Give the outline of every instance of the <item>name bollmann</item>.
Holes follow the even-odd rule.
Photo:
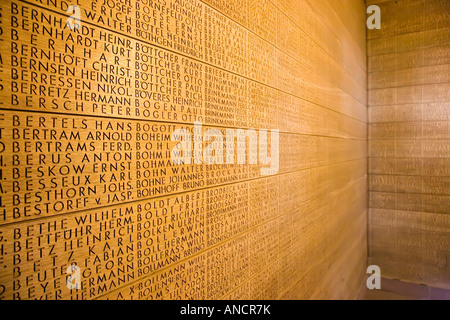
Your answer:
[[[208,129],[203,133],[202,122],[194,122],[194,135],[193,140],[190,132],[186,129],[178,129],[173,132],[171,136],[171,141],[180,141],[171,151],[172,162],[176,165],[202,164],[204,162],[209,165],[216,164],[224,164],[224,141],[225,141],[226,151],[225,164],[235,164],[235,148],[237,155],[237,164],[245,164],[246,160],[247,140],[249,149],[248,158],[248,164],[255,165],[259,163],[263,166],[260,170],[261,175],[265,176],[277,174],[279,169],[279,130],[270,130],[270,156],[268,153],[269,146],[268,139],[269,130],[263,129],[256,130],[254,129],[226,129],[226,136],[225,140],[222,131],[218,129]],[[203,142],[209,142],[203,151]],[[194,146],[194,151],[192,151],[192,143]]]

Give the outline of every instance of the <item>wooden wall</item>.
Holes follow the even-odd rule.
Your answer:
[[[425,1],[411,0],[407,1],[369,1],[368,5],[376,3],[381,7],[382,29],[368,32],[369,110],[369,132],[370,158],[369,171],[370,211],[369,264],[380,265],[383,276],[450,289],[450,126],[450,2],[446,0],[433,0]]]
[[[1,160],[0,265],[0,299],[26,299],[280,299],[355,298],[364,280],[367,255],[367,114],[365,8],[363,1],[306,0],[204,0],[75,1],[81,9],[81,29],[64,28],[67,17],[65,1],[11,1],[0,1],[1,78],[0,105]],[[261,176],[260,165],[170,165],[171,133],[178,128],[193,130],[194,121],[202,121],[204,129],[250,128],[280,130],[280,167],[277,175]],[[67,267],[73,263],[81,269],[81,290],[66,288]]]

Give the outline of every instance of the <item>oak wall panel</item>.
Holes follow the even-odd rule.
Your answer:
[[[367,254],[367,182],[368,130],[364,1],[348,1],[346,7],[329,0],[319,4],[311,1],[261,0],[254,1],[186,0],[99,2],[76,0],[80,13],[79,28],[70,29],[66,1],[0,1],[0,169],[0,299],[258,299],[355,299],[364,277]],[[182,128],[195,138],[215,129],[215,140],[230,129],[255,130],[258,134],[279,132],[279,169],[268,176],[261,171],[263,163],[228,164],[191,163],[173,164],[171,152],[179,141],[171,135]],[[69,289],[66,282],[74,272],[73,266],[79,267],[80,288]],[[444,129],[436,134],[424,127],[427,139],[445,135]],[[213,144],[203,139],[188,143],[205,148]],[[446,181],[436,179],[426,186],[443,188]],[[368,132],[374,137],[383,131],[382,124]],[[246,161],[258,153],[248,146]],[[441,121],[446,108],[436,114],[434,121]],[[217,146],[227,147],[226,141],[214,140]],[[433,206],[433,199],[424,199],[424,206]],[[436,51],[436,59],[445,60],[446,56]],[[277,143],[269,139],[268,150]]]
[[[368,1],[368,5],[376,2],[381,7],[382,29],[368,31],[369,147],[369,263],[379,265],[384,276],[448,289],[450,281],[448,252],[450,235],[447,225],[450,212],[450,172],[449,83],[450,53],[449,32],[450,2],[442,0],[414,1]]]

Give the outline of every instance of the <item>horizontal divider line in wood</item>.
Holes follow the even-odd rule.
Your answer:
[[[408,139],[406,138],[385,138],[371,137],[370,140],[374,142],[379,141],[396,141],[400,142],[405,141],[419,141],[417,142],[424,141],[444,141],[449,140],[450,142],[450,138],[431,138],[423,137],[425,138],[412,136]]]
[[[321,262],[323,265],[323,261],[328,257],[326,256],[322,258],[319,261],[314,263],[314,265],[310,266],[308,270],[302,275],[303,276],[289,288],[282,294],[284,294],[296,286],[299,282],[303,281],[303,280],[311,270],[314,270],[314,267],[321,266]],[[365,231],[367,230],[362,229],[358,229],[360,230],[360,234],[361,240],[364,240],[365,236]],[[353,247],[358,246],[358,241],[354,242]],[[352,239],[354,239],[354,234],[349,235],[351,236],[346,236]],[[365,211],[362,215],[361,213],[360,219],[365,216]],[[351,250],[347,250],[348,254],[355,251]],[[342,245],[346,242],[342,241],[341,245]],[[305,297],[305,299],[309,299],[309,297]],[[356,226],[358,224],[354,223],[355,227]],[[329,253],[329,255],[331,254],[333,253]]]
[[[430,39],[433,39],[433,34],[443,35],[444,31],[450,34],[450,27],[442,27],[444,28],[435,29],[421,32],[417,32],[409,34],[396,36],[385,38],[378,39],[368,40],[368,58],[394,52],[397,53],[402,53],[410,51],[414,51],[422,49],[427,49],[438,46],[446,45],[450,44],[450,40],[446,39],[439,42],[435,40],[431,41]],[[401,37],[405,38],[409,36],[418,36],[420,33],[423,37],[425,41],[425,38],[431,42],[425,43],[421,42],[409,48],[400,48],[396,47],[393,50],[392,47],[395,43],[401,44],[404,39]]]
[[[370,173],[371,175],[378,176],[384,176],[403,177],[413,177],[428,178],[432,179],[433,178],[450,178],[450,175],[446,176],[444,175],[440,175],[432,176],[424,174],[415,174],[407,175],[399,173]]]
[[[430,64],[418,66],[411,67],[395,68],[390,69],[388,68],[382,68],[369,72],[368,73],[369,78],[377,74],[384,74],[382,73],[390,74],[398,72],[408,71],[417,71],[421,69],[427,69],[435,67],[443,67],[450,66],[450,63],[439,63],[435,64]],[[449,62],[450,60],[450,53],[449,55]]]
[[[222,187],[232,185],[239,183],[266,179],[267,177],[263,176],[259,177],[247,179],[226,183],[219,184],[215,185],[210,185],[203,187],[195,189],[188,190],[184,190],[177,192],[172,193],[140,198],[133,200],[119,202],[122,204],[131,204],[142,201],[149,200],[157,199],[162,197],[171,196],[181,195],[187,192],[207,190],[213,188],[218,187]],[[270,177],[276,177],[283,176],[291,174],[298,172],[302,172],[318,168],[325,168],[343,163],[348,163],[360,160],[364,160],[367,158],[357,158],[336,162],[320,165],[313,166],[291,171],[281,172]],[[116,206],[118,204],[112,204],[108,205],[103,205],[95,207],[87,207],[80,210],[70,211],[70,213],[81,213],[87,210],[92,210],[102,208],[107,208]],[[8,226],[23,222],[23,220],[17,220],[9,222],[1,224],[0,223],[0,227],[4,226]],[[56,217],[62,215],[69,214],[65,212],[62,213],[51,214],[47,216],[50,217]],[[47,217],[35,217],[28,220],[47,218]]]
[[[120,288],[118,288],[104,295],[100,295],[94,299],[101,299],[105,297],[107,297],[115,295],[118,290],[119,292],[124,289],[128,286],[129,287],[140,282],[145,282],[146,279],[150,278],[155,275],[160,274],[169,269],[175,267],[185,261],[180,261],[173,265],[169,266],[154,273],[142,279],[136,280],[138,281],[131,282],[125,286]],[[309,203],[317,200],[323,197],[328,197],[328,193],[320,197],[313,200],[309,201],[303,205],[305,206]],[[358,183],[364,182],[364,179],[360,180],[354,181],[354,183],[346,187],[349,188]],[[194,259],[199,256],[203,254],[205,254],[205,252],[201,252],[189,258],[190,259]],[[236,237],[225,242],[223,243],[227,243],[231,241],[244,235],[246,234],[244,233],[237,236]],[[206,250],[206,252],[210,251],[219,246],[215,246]],[[274,219],[270,221],[277,221],[280,219],[274,218]],[[288,215],[291,213],[287,213],[284,215]],[[340,191],[342,192],[346,190],[345,189]]]
[[[422,196],[439,197],[448,198],[450,201],[450,194],[438,194],[419,192],[411,192],[391,191],[385,191],[369,189],[369,195],[372,194],[379,194],[398,195],[409,195]],[[379,208],[377,207],[372,207],[375,208]],[[440,212],[435,212],[438,213]]]
[[[216,8],[213,8],[225,16],[250,32],[251,32],[260,38],[273,46],[277,49],[289,56],[298,62],[302,64],[308,68],[312,71],[315,72],[325,80],[336,86],[344,92],[353,97],[360,102],[364,103],[342,88],[337,85],[338,84],[333,83],[322,74],[317,72],[313,67],[306,64],[298,60],[298,58],[291,55],[287,52],[275,44],[272,43],[257,33],[225,13],[220,10]],[[338,61],[326,50],[321,46],[321,44],[314,39],[308,34],[304,31],[288,16],[285,16],[290,20],[297,26],[297,28],[307,35],[313,42],[317,44],[319,48],[323,50],[326,54],[334,60],[337,67],[341,67],[342,68]],[[344,69],[341,69],[349,76],[354,80],[356,85],[361,86],[359,89],[363,90],[364,89],[361,85],[358,79],[356,79],[352,73],[350,73]],[[213,7],[204,0],[198,0],[208,6]],[[281,13],[283,12],[280,9],[276,7],[276,5],[272,3],[273,6]]]
[[[295,25],[307,35],[315,42],[326,52],[327,52],[330,57],[336,61],[338,65],[343,65],[343,61],[338,61],[332,52],[321,46],[323,45],[319,43],[318,39],[316,39],[300,26],[296,20],[285,12],[276,4],[274,4],[273,0],[267,0],[272,3],[273,3],[275,7],[277,7],[280,12],[285,16]],[[366,69],[366,65],[364,64],[360,64],[360,62],[358,59],[354,59],[356,64],[362,72],[363,73],[365,73]],[[359,47],[357,42],[347,28],[347,27],[344,22],[342,25],[349,34],[352,38],[352,39],[355,43],[355,45]],[[324,27],[328,29],[327,31],[331,31],[330,30],[325,24]],[[358,82],[362,79],[354,78]],[[305,5],[310,7],[310,4],[303,4]]]
[[[407,85],[403,85],[384,87],[371,87],[367,90],[390,89],[402,88],[419,86],[428,85],[446,85],[450,84],[450,82],[446,81],[444,82],[430,82],[414,84]]]
[[[164,124],[185,125],[194,125],[194,122],[186,122],[168,121],[157,119],[143,119],[137,118],[115,117],[108,117],[104,115],[90,114],[83,114],[83,117],[90,118],[96,118],[106,120],[115,120],[147,122],[153,123],[152,122]],[[20,112],[40,114],[45,114],[61,116],[73,116],[80,117],[80,114],[76,113],[60,113],[52,111],[42,111],[30,109],[23,108],[19,109],[8,108],[4,108],[0,106],[0,116],[2,111]],[[342,136],[323,135],[317,134],[313,134],[297,132],[285,131],[279,130],[280,134],[292,135],[305,136],[309,136],[342,139],[346,140],[367,141],[367,139]],[[229,129],[260,130],[265,128],[250,127],[228,126],[215,124],[201,123],[206,127],[224,129]],[[274,128],[270,129],[269,127],[268,131],[275,130]],[[351,118],[354,120],[359,121],[355,119]]]
[[[299,98],[301,98],[294,94],[286,92],[278,88],[271,86],[270,85],[248,77],[245,75],[239,74],[227,69],[219,67],[206,61],[185,54],[157,44],[140,39],[131,35],[128,35],[118,31],[114,31],[115,33],[120,35],[140,42],[147,43],[147,44],[158,48],[164,50],[174,53],[187,58],[203,63],[233,74],[249,80],[283,92],[290,94]],[[56,11],[56,10],[49,8],[33,3],[31,3],[26,0],[16,0],[26,4],[35,6],[42,9],[52,12],[59,15],[65,16],[69,16],[68,14]],[[103,26],[95,24],[90,21],[83,21],[83,22],[102,29],[112,32],[113,31]],[[356,101],[364,107],[365,102],[363,103],[347,93],[347,95]],[[314,72],[310,67],[306,66],[309,69]],[[286,54],[286,55],[295,60],[295,59]],[[303,63],[296,60],[299,63],[303,64]],[[317,75],[321,78],[323,76]],[[314,102],[309,101],[313,104]],[[342,89],[338,89],[342,91]]]
[[[431,215],[436,215],[440,217],[442,217],[449,221],[449,223],[448,227],[450,228],[450,215],[445,213],[434,213],[419,211],[413,211],[392,209],[374,208],[369,208],[370,211],[369,216],[372,214],[372,215],[377,214],[384,211],[387,213],[385,214],[390,214],[392,211],[395,215],[396,213],[403,214],[415,214],[426,215],[427,217]],[[433,227],[437,228],[440,228],[440,225],[436,226]],[[378,219],[374,219],[374,221],[378,221]],[[425,229],[423,230],[427,230],[429,229]]]
[[[292,212],[297,212],[299,209],[304,207],[311,203],[315,203],[319,201],[319,203],[324,203],[317,200],[326,197],[335,197],[343,192],[349,188],[356,188],[360,192],[362,192],[361,189],[356,187],[355,183],[361,184],[362,183],[366,184],[366,178],[363,176],[359,176],[355,179],[349,180],[349,182],[342,187],[343,188],[331,193],[324,190],[320,194],[316,194],[305,202],[301,204],[298,208],[283,212],[279,211],[281,212],[276,216],[282,216],[287,215]],[[20,232],[24,237],[25,229],[28,230],[28,226],[33,225],[35,226],[45,224],[45,221],[57,221],[50,217],[43,220],[37,221],[26,221],[21,223],[21,228],[24,229]],[[275,217],[270,218],[270,215],[265,214],[263,219],[254,216],[254,222],[251,223],[251,226],[259,225],[263,223],[265,224],[269,221],[280,221]],[[87,214],[94,212],[96,212],[101,209],[96,209],[87,211]],[[14,236],[8,232],[4,235],[10,240],[9,236]],[[232,239],[236,237],[234,233],[232,238],[227,237],[225,242]],[[175,199],[175,196],[163,197],[166,199]],[[185,194],[196,194],[199,192],[191,192]],[[187,259],[189,257],[185,257],[179,261]],[[211,190],[218,189],[220,188],[211,188]],[[83,243],[84,241],[84,235],[82,235]],[[71,214],[69,216],[73,217],[75,215]],[[22,274],[26,273],[22,269]],[[106,242],[110,242],[114,240],[109,240]],[[247,210],[251,210],[250,206]],[[204,223],[208,223],[206,219]],[[60,250],[59,246],[56,250]],[[349,171],[350,175],[353,172]],[[88,250],[85,247],[84,251]],[[20,226],[16,226],[17,229]],[[11,230],[10,228],[5,230]],[[244,233],[247,231],[241,231]],[[248,194],[251,196],[251,193]],[[1,226],[0,230],[2,230]],[[16,232],[13,233],[16,234]],[[12,245],[12,243],[9,244]]]
[[[369,68],[368,74],[371,74],[373,72],[378,72],[384,70],[389,71],[393,71],[407,69],[409,69],[404,67],[397,69],[397,67],[393,66],[389,68],[379,67],[378,64],[374,63],[373,60],[378,59],[390,58],[396,60],[405,55],[413,53],[416,53],[426,58],[430,58],[430,51],[437,49],[444,51],[448,45],[437,44],[437,45],[426,48],[405,51],[399,52],[390,52],[374,56],[368,57],[368,63],[371,68]],[[426,61],[421,61],[422,66],[427,66],[427,59],[423,59]],[[376,69],[371,65],[377,65]],[[376,71],[370,71],[374,69]],[[430,66],[435,65],[434,63]],[[449,63],[444,63],[447,64]]]
[[[448,119],[437,119],[435,120],[408,120],[400,121],[402,120],[392,121],[380,121],[372,122],[368,123],[368,126],[374,125],[385,124],[390,124],[394,125],[399,124],[410,124],[408,123],[414,124],[421,123],[430,124],[438,122],[447,122],[450,120]],[[376,107],[370,107],[373,108],[378,108]],[[393,139],[391,140],[396,140],[394,139]]]

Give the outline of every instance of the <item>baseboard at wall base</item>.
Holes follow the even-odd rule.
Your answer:
[[[433,287],[427,285],[408,282],[397,279],[381,278],[381,290],[366,290],[364,298],[366,300],[450,300],[450,290],[441,288]]]
[[[365,278],[361,285],[358,293],[355,299],[353,300],[365,300],[366,295],[368,290],[367,287],[366,280]]]

